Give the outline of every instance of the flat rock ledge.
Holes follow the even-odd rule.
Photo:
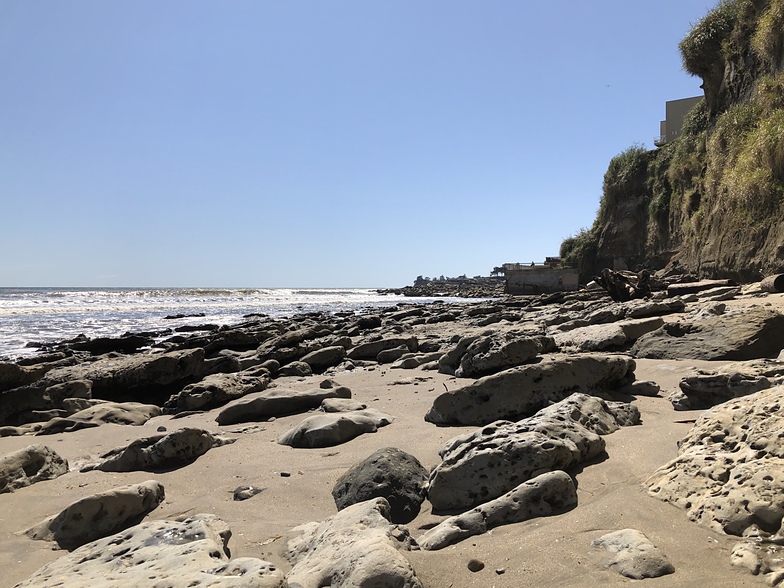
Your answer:
[[[784,515],[784,439],[780,433],[784,428],[784,387],[779,386],[721,404],[703,413],[687,436],[681,441],[678,457],[662,467],[646,482],[649,494],[686,510],[690,519],[727,534],[741,536],[750,528],[773,534],[780,529]]]
[[[563,471],[555,471],[542,474],[521,484],[511,491],[496,499],[483,504],[465,513],[451,517],[442,522],[419,538],[417,542],[423,550],[438,550],[474,535],[482,534],[495,527],[524,521],[536,517],[549,516],[567,511],[577,505],[577,493],[575,485],[571,477]]]
[[[634,380],[635,362],[629,357],[618,355],[586,355],[547,356],[539,363],[512,368],[493,375],[481,378],[472,383],[442,394],[435,399],[425,418],[429,422],[441,425],[470,425],[481,426],[499,420],[515,420],[531,416],[549,404],[562,400],[576,391],[587,392],[616,390]]]
[[[615,431],[622,425],[639,423],[639,412],[631,405],[623,403],[610,403],[586,394],[575,393],[568,398],[542,410],[534,416],[517,422],[497,421],[473,432],[453,438],[445,444],[440,453],[442,460],[430,473],[428,497],[435,511],[457,511],[474,507],[499,497],[527,481],[545,472],[567,469],[590,461],[605,452],[605,443],[601,436]]]
[[[322,522],[314,522],[292,529],[298,535],[287,543],[287,556],[294,566],[287,575],[288,587],[293,588],[320,588],[326,586],[333,588],[424,588],[408,561],[400,551],[409,547],[410,540],[406,528],[389,523],[390,504],[383,498],[374,498],[348,507]]]
[[[605,549],[613,555],[605,562],[605,566],[615,570],[623,576],[637,580],[648,578],[655,578],[674,573],[675,569],[666,556],[640,531],[633,529],[624,529],[603,535],[592,542],[592,546]]]
[[[196,586],[209,586],[213,588],[287,588],[284,574],[271,563],[255,558],[230,559],[227,545],[231,532],[226,524],[214,515],[202,514],[180,521],[154,521],[140,524],[122,532],[87,544],[45,566],[14,588],[52,588],[58,586],[72,588],[125,588],[129,586],[164,586],[174,588],[186,588]]]
[[[59,513],[26,530],[25,534],[32,539],[57,542],[60,547],[72,549],[93,541],[121,531],[137,524],[148,514],[160,505],[165,497],[164,486],[159,482],[151,480],[140,484],[128,485],[86,497],[75,502]]]

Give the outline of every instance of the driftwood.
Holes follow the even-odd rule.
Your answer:
[[[634,274],[630,272],[616,272],[606,268],[601,271],[601,275],[593,277],[594,279],[601,287],[605,289],[613,300],[617,302],[623,302],[628,300],[645,298],[651,295],[650,273],[646,270],[642,270],[639,274]]]
[[[671,284],[667,289],[668,296],[677,296],[690,294],[718,287],[731,286],[737,286],[738,284],[732,280],[726,279],[721,279],[717,280],[703,280],[698,282]]]

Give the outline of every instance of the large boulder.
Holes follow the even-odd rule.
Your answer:
[[[111,490],[85,497],[71,504],[58,514],[50,517],[24,532],[33,539],[57,542],[63,548],[72,549],[93,541],[113,534],[140,523],[143,518],[162,503],[165,497],[164,486],[160,483],[152,480],[143,483],[118,487]]]
[[[784,347],[784,315],[770,308],[758,306],[732,309],[719,316],[709,315],[698,320],[667,323],[661,328],[640,337],[631,349],[633,357],[657,359],[743,360],[762,358],[775,358]]]
[[[496,498],[544,472],[567,469],[590,461],[605,452],[605,443],[601,436],[615,431],[622,425],[639,423],[639,413],[633,409],[622,409],[597,398],[582,394],[575,394],[561,402],[547,407],[532,417],[517,422],[497,421],[473,432],[456,437],[446,443],[440,452],[443,461],[431,471],[428,493],[428,497],[435,510],[450,511],[470,508]]]
[[[660,317],[627,320],[606,324],[592,325],[573,329],[564,333],[555,334],[555,341],[559,347],[564,348],[568,347],[581,351],[600,351],[620,349],[630,345],[645,333],[651,332],[663,326],[664,322]]]
[[[631,358],[618,355],[559,355],[544,357],[540,363],[516,367],[480,379],[474,382],[439,395],[424,418],[428,421],[440,425],[483,425],[500,419],[515,420],[533,415],[539,410],[551,403],[560,401],[576,391],[586,392],[616,390],[634,379],[635,363]]]
[[[54,479],[68,472],[68,462],[47,446],[36,444],[0,457],[0,493],[10,492],[44,480]]]
[[[17,364],[8,362],[0,362],[0,392],[8,390],[29,384],[42,377],[48,371],[46,365],[21,366]]]
[[[679,385],[682,394],[673,396],[671,400],[676,410],[704,409],[737,397],[743,396],[784,383],[784,362],[770,359],[758,359],[724,365],[712,370],[702,369],[692,375],[683,377]]]
[[[754,526],[768,533],[776,533],[781,526],[784,515],[784,441],[780,432],[784,429],[784,385],[725,402],[703,413],[687,436],[680,443],[678,457],[662,467],[646,482],[649,494],[686,510],[690,519],[725,533],[739,536]]]
[[[179,468],[190,463],[211,449],[232,443],[235,439],[216,436],[205,430],[194,428],[183,428],[170,433],[152,436],[135,440],[127,446],[116,448],[102,455],[96,463],[85,466],[82,471],[98,470],[110,472],[149,471],[154,472]]]
[[[429,473],[414,456],[395,448],[389,447],[380,449],[345,472],[337,481],[332,490],[332,495],[338,510],[342,510],[353,504],[379,497],[385,498],[390,506],[390,520],[395,523],[408,523],[416,517],[426,496],[426,490]]]
[[[158,406],[138,403],[125,403],[101,402],[76,412],[67,417],[59,417],[52,419],[41,426],[36,435],[42,435],[76,431],[81,429],[94,427],[109,423],[138,426],[142,425],[152,418],[161,414],[161,410]]]
[[[417,542],[423,550],[438,550],[471,536],[485,533],[494,527],[523,521],[533,518],[561,513],[577,505],[577,493],[575,485],[571,477],[563,471],[546,472],[525,482],[503,495],[462,514],[448,518],[424,534]]]
[[[348,352],[348,358],[358,360],[366,359],[375,360],[380,352],[386,350],[402,346],[406,346],[410,352],[416,352],[418,349],[418,342],[416,337],[391,337],[381,339],[363,342],[357,345]]]
[[[214,515],[201,514],[181,521],[162,520],[142,523],[122,532],[87,544],[43,567],[26,580],[18,584],[15,588],[50,588],[54,586],[66,586],[70,588],[125,588],[129,586],[163,586],[174,588],[205,586],[212,588],[287,588],[283,572],[269,562],[249,557],[230,559],[228,544],[231,532],[226,524]]]
[[[527,337],[511,332],[508,333],[481,337],[470,344],[461,358],[459,367],[455,370],[455,375],[459,377],[479,377],[524,364],[535,358],[538,354],[550,352],[556,349],[555,341],[550,337]]]
[[[313,408],[318,408],[324,399],[335,398],[351,398],[351,392],[349,388],[329,384],[328,387],[322,387],[303,391],[299,391],[282,388],[272,388],[256,393],[250,394],[243,398],[229,403],[221,410],[216,419],[218,425],[226,425],[250,421],[256,421],[306,411]]]
[[[314,522],[293,529],[298,535],[287,543],[287,555],[293,566],[287,577],[288,585],[293,588],[318,588],[326,586],[333,588],[422,588],[422,584],[408,561],[400,551],[409,547],[409,539],[403,528],[393,526],[389,520],[390,506],[384,498],[377,498],[353,505],[320,523]],[[402,541],[398,541],[393,537],[401,537]]]
[[[279,444],[299,448],[309,448],[330,447],[344,443],[363,434],[376,432],[379,428],[390,424],[394,418],[378,411],[368,409],[359,411],[319,414],[306,418],[296,426],[285,433],[278,440]]]
[[[170,397],[163,407],[165,413],[174,414],[187,411],[206,410],[220,406],[249,394],[265,390],[269,384],[270,380],[269,376],[255,376],[239,373],[220,373],[208,375],[198,382],[185,386],[181,391]]]
[[[313,372],[319,373],[330,367],[340,364],[346,356],[346,351],[345,347],[337,345],[333,345],[313,351],[303,356],[300,361],[308,364]]]

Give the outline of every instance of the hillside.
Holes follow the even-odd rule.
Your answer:
[[[561,256],[579,266],[584,280],[605,267],[630,269],[675,267],[698,276],[754,280],[772,273],[784,272],[784,48],[784,0],[733,0],[720,3],[696,24],[679,45],[685,71],[703,79],[704,99],[689,114],[678,139],[652,152],[634,145],[611,160],[604,178],[603,194],[593,226],[562,242]]]

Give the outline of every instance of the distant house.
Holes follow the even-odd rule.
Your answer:
[[[532,262],[530,264],[512,263],[503,264],[504,274],[506,279],[505,286],[505,293],[518,295],[523,294],[534,294],[577,290],[579,286],[578,275],[578,269],[563,267],[560,258],[548,257],[543,265]]]
[[[692,97],[669,101],[665,103],[666,120],[660,122],[660,136],[654,140],[654,144],[659,147],[671,142],[680,134],[685,117],[688,113],[704,96]]]

